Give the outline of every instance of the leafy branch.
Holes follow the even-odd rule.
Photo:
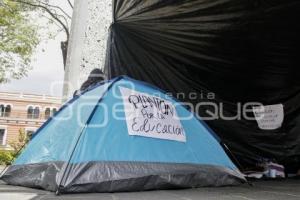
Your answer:
[[[56,21],[61,25],[66,34],[67,40],[69,40],[70,33],[69,31],[69,27],[67,18],[71,20],[71,16],[66,13],[63,9],[57,6],[53,5],[51,5],[42,1],[35,1],[17,0],[12,0],[12,1],[29,6],[35,8],[39,8],[46,12]],[[58,12],[59,11],[63,14],[58,14]],[[69,0],[68,1],[69,3]]]
[[[70,9],[64,8],[57,5],[54,0],[0,0],[0,83],[9,81],[11,78],[18,79],[26,76],[31,67],[30,66],[31,57],[40,40],[39,30],[43,27],[38,23],[46,21],[45,25],[48,29],[48,23],[55,24],[57,27],[57,34],[62,31],[66,36],[66,40],[61,41],[61,49],[64,67],[66,63],[67,51],[70,35],[70,26],[71,18]],[[66,0],[66,5],[73,9],[72,0]],[[37,15],[45,20],[40,21],[32,18]]]

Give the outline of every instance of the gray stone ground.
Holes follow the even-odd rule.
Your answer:
[[[259,181],[253,182],[253,187],[247,184],[237,187],[206,188],[179,190],[171,190],[151,191],[143,192],[121,193],[78,194],[56,196],[53,193],[45,191],[7,185],[0,181],[0,200],[78,200],[144,200],[215,200],[300,200],[300,180],[277,180],[275,181]]]

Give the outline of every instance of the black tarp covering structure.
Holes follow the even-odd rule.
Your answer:
[[[300,39],[300,0],[113,0],[113,23],[110,30],[107,53],[105,70],[109,78],[121,75],[128,75],[136,79],[146,81],[174,94],[179,93],[186,94],[178,96],[181,101],[189,102],[195,105],[200,102],[213,102],[223,104],[224,116],[235,116],[238,111],[238,103],[259,102],[265,105],[284,104],[284,121],[282,127],[274,130],[261,130],[255,120],[224,120],[220,118],[206,121],[210,126],[223,140],[244,167],[253,167],[263,159],[274,159],[289,168],[297,169],[300,165],[300,61],[299,49]],[[206,116],[208,110],[214,111],[212,106],[200,106],[196,111],[201,117]],[[210,91],[216,95],[213,99],[209,97]]]

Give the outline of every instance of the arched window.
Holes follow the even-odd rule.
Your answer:
[[[5,108],[5,112],[3,113],[5,113],[5,117],[9,117],[11,112],[11,105],[7,105]]]
[[[9,117],[10,115],[12,106],[8,104],[1,104],[0,107],[0,117]]]
[[[0,116],[3,117],[5,113],[5,106],[6,105],[2,104],[0,106]]]
[[[29,106],[27,110],[27,118],[32,119],[33,117],[33,115],[34,111],[33,106]]]
[[[30,119],[39,119],[40,115],[40,106],[36,105],[29,105],[27,109],[27,117]]]
[[[38,119],[40,115],[40,111],[39,107],[35,107],[34,112],[33,118],[36,119]]]
[[[54,108],[47,107],[45,110],[45,119],[47,119],[51,117],[57,112],[57,108],[54,107]]]
[[[46,108],[45,111],[45,119],[48,119],[51,115],[51,109],[50,108]]]

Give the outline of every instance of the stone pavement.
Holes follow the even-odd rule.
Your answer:
[[[120,193],[110,193],[88,194],[78,194],[55,196],[55,194],[50,192],[45,191],[13,186],[10,186],[0,182],[0,200],[77,200],[130,200],[203,200],[275,200],[300,200],[300,180],[274,180],[272,181],[255,181],[251,187],[247,184],[237,187],[204,188],[180,190],[166,190],[142,192]]]

